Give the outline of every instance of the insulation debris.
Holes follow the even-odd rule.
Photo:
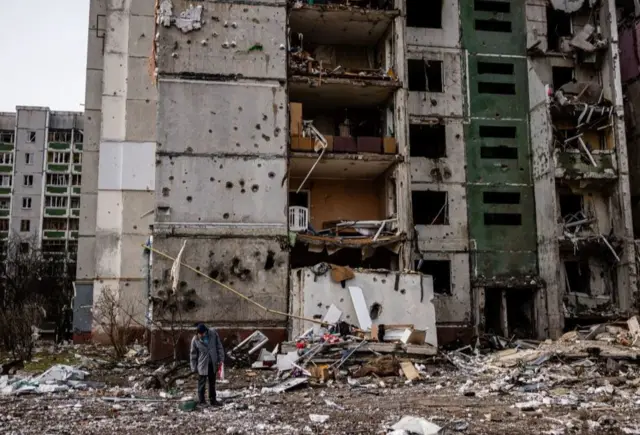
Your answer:
[[[187,33],[202,28],[202,15],[203,5],[194,6],[192,4],[188,9],[180,13],[178,17],[173,16],[173,5],[171,0],[162,0],[159,6],[159,10],[157,16],[157,22],[165,27],[169,27],[173,24],[184,33]]]

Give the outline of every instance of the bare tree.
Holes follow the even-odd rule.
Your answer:
[[[94,302],[92,310],[94,322],[99,326],[101,330],[107,337],[114,351],[115,357],[119,359],[123,358],[127,352],[127,347],[131,341],[134,333],[133,326],[134,321],[133,310],[128,306],[123,306],[118,295],[109,287],[103,287],[99,298]]]
[[[72,295],[71,279],[66,268],[68,258],[64,251],[51,255],[44,253],[35,237],[24,238],[13,235],[10,239],[0,242],[0,338],[4,347],[18,358],[30,359],[34,345],[34,328],[41,327],[43,322],[47,317],[55,320],[65,304],[69,306]]]

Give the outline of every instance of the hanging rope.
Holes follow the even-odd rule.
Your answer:
[[[242,299],[252,304],[269,313],[280,315],[295,319],[311,322],[318,324],[323,324],[321,320],[307,318],[271,309],[264,306],[241,293],[229,286],[213,278],[183,262],[180,259],[179,264],[223,288],[233,293]],[[165,253],[145,244],[141,244],[145,249],[172,261],[175,261],[176,259]]]

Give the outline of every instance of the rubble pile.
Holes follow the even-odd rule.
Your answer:
[[[434,348],[424,344],[423,332],[408,328],[362,328],[340,321],[336,310],[329,309],[324,317],[332,322],[321,324],[292,341],[267,350],[268,338],[258,330],[228,353],[226,378],[218,380],[218,396],[223,408],[194,407],[196,376],[188,376],[160,389],[147,387],[146,380],[154,375],[164,379],[183,373],[184,367],[171,364],[157,366],[132,356],[122,363],[95,363],[96,358],[84,358],[78,367],[55,365],[39,375],[26,378],[21,371],[10,379],[2,378],[4,387],[11,386],[9,394],[0,396],[0,433],[56,433],[60,431],[89,433],[120,432],[147,434],[158,432],[177,434],[210,427],[212,433],[247,434],[349,433],[408,434],[486,434],[493,433],[590,434],[611,433],[640,434],[640,339],[640,324],[637,318],[570,331],[556,341],[538,341],[490,336],[476,344],[452,351],[419,355],[415,349]],[[80,368],[94,360],[90,373]],[[103,387],[91,385],[87,378],[103,383]],[[27,385],[30,394],[16,392]],[[49,389],[36,394],[43,384]]]
[[[291,51],[291,55],[289,63],[291,70],[294,74],[307,75],[351,79],[365,78],[392,81],[397,81],[398,79],[393,69],[388,69],[380,68],[376,69],[356,68],[349,68],[338,65],[333,65],[318,58],[322,56],[320,53],[312,54],[302,49],[302,47],[294,47]]]

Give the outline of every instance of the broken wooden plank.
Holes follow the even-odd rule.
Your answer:
[[[420,374],[416,369],[413,363],[411,362],[405,361],[400,363],[400,366],[407,380],[412,381],[420,378]]]

